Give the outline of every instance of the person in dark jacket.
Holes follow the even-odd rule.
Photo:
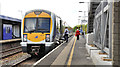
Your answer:
[[[79,37],[80,33],[78,29],[76,31],[77,40],[79,40]]]
[[[67,43],[68,41],[68,37],[69,31],[67,26],[64,31],[64,36]]]

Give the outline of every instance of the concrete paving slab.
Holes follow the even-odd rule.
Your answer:
[[[73,44],[75,37],[74,37],[63,50],[56,59],[52,64],[53,65],[65,65],[67,59],[71,48]]]
[[[80,36],[80,40],[77,40],[76,43],[73,56],[71,65],[85,66],[94,66],[94,64],[91,58],[90,58],[85,46],[85,42],[84,38]]]
[[[88,67],[94,67],[94,64],[91,58],[90,57],[90,56],[87,51],[86,48],[85,42],[86,44],[85,37],[84,39],[81,35],[80,37],[80,40],[76,40],[76,38],[75,36],[72,40],[71,38],[71,42],[69,39],[69,43],[66,43],[64,44],[48,56],[40,62],[34,67],[39,67],[41,65],[47,66],[50,67],[48,66],[53,67],[57,67],[55,66],[60,67],[58,66],[63,67],[61,66],[65,67],[64,66],[76,67],[74,66],[79,67],[77,66],[81,67],[79,66],[85,67],[83,66]]]
[[[44,67],[48,66],[48,67],[52,64],[62,51],[67,45],[69,43],[73,37],[71,37],[68,42],[68,43],[65,43],[63,44],[57,49],[53,52],[43,59],[41,60],[40,58],[41,61],[38,63],[37,64],[35,63],[33,67],[46,66]]]

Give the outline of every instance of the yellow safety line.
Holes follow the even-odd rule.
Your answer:
[[[76,38],[75,39],[74,44],[71,52],[70,55],[67,65],[67,67],[70,67],[73,55],[74,49],[75,48]]]

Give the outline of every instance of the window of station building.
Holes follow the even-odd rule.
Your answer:
[[[10,27],[6,27],[6,33],[10,33]]]

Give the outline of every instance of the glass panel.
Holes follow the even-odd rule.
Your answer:
[[[6,33],[10,33],[10,27],[6,27]]]
[[[25,30],[24,31],[25,33],[36,32],[49,33],[50,31],[50,18],[26,18],[25,21],[25,27],[24,25]]]
[[[49,32],[50,32],[50,18],[39,18],[38,21],[38,26],[37,31],[40,32],[44,32],[42,33]]]
[[[37,19],[35,18],[27,18],[25,19],[25,23],[24,30],[25,28],[24,32],[26,33],[31,31],[35,31]]]

